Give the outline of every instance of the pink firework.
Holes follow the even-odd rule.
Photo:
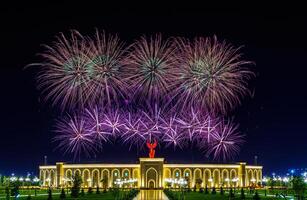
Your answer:
[[[55,141],[59,141],[59,143],[58,148],[59,148],[63,149],[65,153],[71,153],[75,155],[80,157],[81,153],[84,153],[88,156],[96,150],[95,147],[95,142],[93,139],[93,135],[87,130],[86,125],[86,121],[83,119],[76,115],[71,117],[69,116],[66,118],[60,121],[58,121],[57,126],[57,130],[58,134],[55,138]]]
[[[173,82],[177,77],[177,61],[174,55],[175,49],[171,42],[167,41],[163,41],[161,35],[156,35],[155,37],[145,38],[147,37],[142,37],[133,44],[130,48],[130,52],[127,61],[128,66],[127,73],[127,77],[130,82],[131,86],[131,91],[133,91],[133,99],[136,101],[147,101],[152,102],[158,101],[165,98],[165,94],[166,96],[172,88]]]
[[[192,106],[204,109],[214,113],[225,113],[236,105],[240,103],[240,97],[247,93],[247,82],[253,74],[249,69],[244,66],[251,63],[241,59],[242,55],[237,51],[241,48],[235,48],[231,45],[224,42],[219,42],[216,37],[210,38],[195,38],[193,42],[182,38],[176,39],[176,43],[180,51],[176,55],[180,64],[180,74],[178,77],[178,85],[174,95],[177,102],[177,106],[184,108]]]
[[[118,104],[119,100],[124,99],[126,95],[127,91],[127,85],[124,80],[122,70],[123,72],[125,54],[124,43],[120,41],[117,36],[107,35],[104,31],[102,34],[97,31],[93,40],[91,39],[89,40],[90,50],[89,55],[90,61],[87,66],[92,81],[90,83],[87,93],[92,104],[94,102],[104,105],[110,106],[115,103]]]
[[[87,91],[90,79],[89,73],[87,68],[89,61],[89,49],[85,39],[81,34],[76,31],[71,31],[70,38],[67,38],[62,34],[56,38],[57,40],[50,46],[45,45],[46,51],[40,55],[46,60],[40,64],[43,69],[40,72],[38,76],[38,88],[40,89],[46,100],[51,100],[53,105],[58,104],[62,109],[83,106],[85,101],[85,92]]]
[[[217,127],[215,131],[214,131],[211,136],[212,136],[211,142],[207,144],[206,149],[207,147],[207,155],[213,155],[214,160],[215,159],[219,159],[226,160],[233,157],[238,154],[240,149],[240,145],[242,145],[243,141],[243,137],[238,131],[238,125],[235,126],[230,122],[225,123],[221,122]]]

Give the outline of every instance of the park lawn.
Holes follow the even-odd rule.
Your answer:
[[[67,195],[66,196],[66,200],[77,200],[75,199],[82,200],[88,200],[86,199],[95,200],[102,200],[100,199],[107,200],[113,200],[115,199],[112,193],[110,192],[106,192],[108,193],[94,194],[86,194],[83,196],[80,195],[78,198],[73,198],[69,195],[71,194]],[[31,200],[47,200],[48,196],[46,195],[42,195],[38,196],[31,196]],[[58,197],[61,195],[57,194],[55,195],[53,195],[52,198],[53,200],[57,200],[61,199]],[[23,196],[17,199],[23,200],[25,200],[28,198]],[[11,198],[13,199],[12,196]]]
[[[227,200],[229,199],[229,195],[226,193],[223,195],[222,195],[218,193],[214,195],[212,194],[207,194],[196,192],[189,192],[185,193],[185,199],[188,200],[198,200],[202,199],[213,200]],[[270,196],[262,196],[262,195],[260,196],[261,200],[273,200],[280,199],[282,198],[278,198]],[[246,200],[252,200],[254,196],[246,194]],[[235,197],[236,200],[239,200],[240,198],[240,194],[236,194]]]

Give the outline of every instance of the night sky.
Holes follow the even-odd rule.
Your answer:
[[[171,36],[184,36],[190,38],[197,36],[209,36],[216,35],[221,39],[225,39],[236,46],[244,45],[242,52],[246,59],[253,61],[257,64],[251,67],[257,76],[250,83],[250,87],[255,96],[244,98],[241,106],[231,113],[235,121],[240,124],[240,130],[245,134],[246,143],[242,146],[241,151],[234,161],[246,161],[252,164],[254,156],[258,155],[258,163],[264,165],[264,173],[283,172],[292,167],[297,168],[307,167],[307,135],[306,131],[307,117],[307,97],[306,90],[307,82],[306,78],[307,70],[307,18],[306,13],[290,10],[260,10],[252,11],[252,6],[243,9],[197,6],[193,7],[152,7],[144,9],[112,6],[103,7],[92,5],[82,5],[78,8],[60,5],[46,5],[1,7],[1,16],[0,47],[1,51],[0,74],[1,107],[0,122],[0,173],[9,174],[13,172],[20,174],[31,172],[37,173],[39,164],[42,164],[44,155],[48,155],[48,163],[53,164],[57,161],[73,162],[72,155],[62,155],[62,151],[55,151],[56,143],[51,142],[55,135],[52,131],[54,126],[54,119],[60,116],[59,110],[46,103],[40,101],[39,93],[36,88],[35,76],[38,71],[35,67],[24,69],[27,64],[43,61],[36,55],[43,50],[40,44],[49,44],[54,40],[54,36],[60,32],[69,33],[69,29],[78,29],[83,35],[93,34],[96,28],[113,33],[118,33],[120,37],[130,43],[136,38],[144,34],[148,35],[160,32],[166,37]],[[117,144],[105,146],[102,153],[92,158],[81,158],[81,162],[92,162],[135,163],[139,156],[147,156],[147,152],[138,152],[135,148],[128,151],[128,147]],[[164,150],[158,149],[157,156],[165,157],[167,162],[188,163],[205,163],[213,161],[202,156],[201,152],[196,149],[173,150],[173,149]]]

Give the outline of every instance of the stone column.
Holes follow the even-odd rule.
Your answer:
[[[245,181],[246,177],[246,163],[243,162],[238,164],[240,165],[238,170],[239,186],[241,187],[245,187],[246,185]]]
[[[59,186],[64,184],[63,177],[64,179],[64,169],[63,167],[64,163],[62,162],[57,162],[56,165],[56,175],[57,179],[56,186],[59,187]]]

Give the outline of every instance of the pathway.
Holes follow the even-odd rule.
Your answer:
[[[168,199],[164,193],[163,190],[140,190],[140,191],[137,197],[134,198],[134,200],[168,200]]]

